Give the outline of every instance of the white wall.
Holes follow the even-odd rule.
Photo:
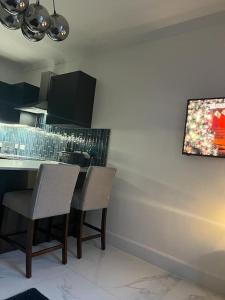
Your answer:
[[[20,65],[14,62],[0,57],[0,81],[8,82],[9,83],[13,83],[20,82],[21,80],[21,73]]]
[[[57,74],[61,74],[77,70],[80,70],[84,61],[86,60],[86,56],[80,56],[77,55],[75,60],[66,62],[66,63],[54,65],[55,64],[50,64],[45,68],[35,69],[28,71],[22,72],[22,76],[21,74],[23,81],[24,81],[37,86],[40,86],[41,76],[41,72],[51,71],[56,73]]]
[[[112,128],[112,135],[108,161],[119,169],[113,191],[112,201],[109,211],[109,238],[114,244],[153,262],[215,288],[223,289],[225,278],[225,160],[221,159],[181,156],[186,104],[187,98],[225,96],[225,22],[186,29],[176,34],[169,34],[138,45],[107,53],[101,52],[78,66],[98,78],[98,84],[94,110],[93,123],[95,127]],[[63,71],[64,66],[60,66],[57,71]],[[32,80],[31,72],[26,76]],[[65,69],[73,70],[74,65]]]

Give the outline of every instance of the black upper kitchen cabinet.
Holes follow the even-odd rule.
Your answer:
[[[18,105],[18,106],[27,104],[31,102],[35,102],[38,100],[39,92],[39,88],[30,84],[24,82],[15,84],[10,84],[3,82],[0,81],[0,102],[5,102],[10,105],[13,105],[14,107]]]
[[[53,76],[51,80],[50,90],[48,94],[48,107],[47,124],[73,124],[80,127],[85,127],[90,128],[91,126],[93,108],[95,92],[96,83],[96,79],[81,71],[77,71],[75,72]]]
[[[17,123],[19,122],[20,114],[18,111],[14,110],[14,106],[12,103],[13,92],[12,85],[1,81],[0,84],[0,122],[13,122]]]
[[[16,110],[15,107],[28,103],[31,101],[37,101],[38,96],[39,92],[39,88],[34,86],[27,83],[9,84],[4,82],[0,82],[0,122],[8,122],[19,123],[20,119],[20,111]]]
[[[4,102],[0,101],[0,122],[15,123],[19,123],[20,119],[20,112],[14,109],[14,107],[6,102]]]
[[[25,105],[33,102],[37,102],[38,101],[39,93],[39,87],[29,84],[25,82],[20,82],[22,83],[13,84],[12,87],[13,93],[12,102],[16,105],[20,106],[21,105]]]
[[[0,101],[3,102],[10,103],[11,99],[13,94],[12,85],[5,82],[0,81]]]

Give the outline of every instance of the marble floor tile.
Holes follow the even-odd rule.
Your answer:
[[[108,248],[106,252],[100,252],[98,242],[93,245],[86,245],[82,260],[72,260],[68,268],[76,269],[76,271],[95,284],[114,295],[119,299],[131,299],[129,300],[146,299],[154,300],[163,299],[161,298],[181,280],[172,276],[171,276],[165,271],[138,258],[112,247]],[[70,251],[70,255],[74,255],[75,244],[73,240],[71,240],[69,249]]]
[[[101,299],[108,300],[116,300],[117,298],[112,295],[104,290],[93,284],[83,277],[76,273],[68,269],[63,272],[59,270],[59,275],[48,277],[43,281],[39,282],[35,287],[43,294],[50,299],[59,300],[71,300],[76,299],[83,300],[88,299],[97,300]]]
[[[100,246],[98,242],[84,244],[84,248],[82,260],[75,260],[72,258],[76,256],[76,243],[75,239],[70,239],[69,252],[69,256],[70,262],[69,267],[75,270],[89,280],[98,285],[104,287],[115,287],[123,285],[127,285],[130,283],[140,279],[140,278],[158,275],[163,275],[168,273],[156,266],[150,264],[138,258],[117,249],[113,247],[108,247],[106,252],[100,250]]]
[[[182,280],[182,281],[164,297],[163,300],[172,300],[176,299],[183,300],[224,300],[225,298],[221,296],[217,295],[206,289],[201,288],[192,283]]]
[[[165,271],[144,261],[108,245],[106,252],[100,251],[98,242],[92,242],[84,243],[83,256],[81,260],[76,259],[76,240],[69,237],[69,244],[68,263],[66,266],[61,264],[61,250],[57,251],[51,254],[35,258],[33,261],[33,277],[29,280],[24,277],[25,271],[25,255],[19,251],[15,251],[0,255],[0,300],[3,300],[30,288],[36,288],[47,297],[51,300],[70,300],[74,299],[89,300],[113,300],[117,299],[124,300],[221,300],[225,298],[214,295],[210,292],[171,275]],[[39,249],[46,245],[40,245]]]
[[[137,280],[124,285],[117,286],[113,288],[107,289],[109,291],[119,299],[123,300],[127,299],[134,300],[159,300],[161,299],[178,284],[179,280],[168,274],[164,274],[160,275],[150,276],[143,277]]]

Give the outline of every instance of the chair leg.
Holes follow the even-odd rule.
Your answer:
[[[39,220],[35,220],[37,221],[34,221],[34,227],[33,242],[33,246],[36,246],[38,243],[38,232]]]
[[[4,217],[4,212],[5,208],[2,204],[0,207],[0,235],[2,232],[3,223]]]
[[[53,222],[53,218],[55,217],[51,217],[48,219],[48,223],[47,236],[47,242],[50,242],[51,240],[51,233]]]
[[[64,217],[64,221],[63,240],[62,257],[62,262],[63,264],[67,264],[67,239],[68,235],[69,221],[69,214],[66,214]]]
[[[106,249],[106,224],[107,212],[107,208],[105,208],[102,210],[102,214],[101,229],[101,249],[104,250]]]
[[[79,222],[78,226],[77,241],[77,258],[80,259],[82,258],[82,234],[83,224],[84,220],[85,212],[81,211],[79,211]]]
[[[26,249],[26,276],[27,278],[31,278],[32,274],[32,248],[34,236],[34,227],[35,221],[33,220],[28,220],[27,236]]]
[[[83,224],[85,222],[87,213],[85,210],[83,213]]]

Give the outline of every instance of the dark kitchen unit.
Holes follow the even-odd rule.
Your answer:
[[[37,101],[39,93],[39,88],[30,84],[24,82],[16,84],[9,84],[4,82],[0,82],[0,122],[19,123],[20,119],[20,113],[18,110],[14,110],[16,106],[20,106],[28,104],[28,103]]]
[[[42,73],[41,77],[40,88],[24,82],[15,84],[9,84],[4,82],[0,82],[0,122],[15,123],[21,122],[21,124],[35,126],[39,121],[40,117],[45,116],[45,124],[71,125],[69,127],[86,128],[91,128],[92,116],[94,102],[96,83],[96,79],[81,71],[77,71],[65,74],[57,75],[51,71]]]
[[[28,104],[17,107],[18,110],[35,114],[46,114],[45,124],[57,124],[66,125],[70,124],[70,126],[84,128],[91,128],[92,116],[95,95],[96,79],[81,71],[78,71],[59,75],[57,75],[51,72],[42,72],[39,96],[38,101],[28,103]]]
[[[83,127],[90,128],[91,126],[96,84],[96,79],[81,71],[54,76],[51,79],[50,91],[48,95],[48,113],[46,121],[47,124],[74,124],[79,127]]]
[[[8,111],[3,107],[2,112],[3,116],[0,120],[0,154],[2,158],[7,157],[22,159],[48,160],[59,161],[71,164],[78,164],[83,167],[87,167],[90,165],[106,165],[107,153],[110,131],[109,129],[91,129],[92,116],[96,83],[96,79],[81,71],[77,71],[65,74],[57,75],[50,71],[41,74],[41,79],[40,88],[34,86],[26,83],[11,84],[3,83],[0,84],[0,105],[7,105]]]

